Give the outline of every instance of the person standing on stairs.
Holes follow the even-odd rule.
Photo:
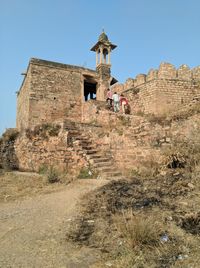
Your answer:
[[[113,96],[112,92],[110,88],[108,88],[107,91],[107,99],[106,100],[109,107],[110,110],[112,107],[112,96]]]
[[[115,114],[117,112],[119,112],[119,103],[120,99],[118,94],[116,93],[118,92],[115,92],[112,97],[114,109]]]
[[[121,93],[120,100],[120,104],[122,108],[122,113],[125,114],[126,114],[126,109],[127,111],[126,107],[128,107],[128,101],[126,97],[122,94]]]

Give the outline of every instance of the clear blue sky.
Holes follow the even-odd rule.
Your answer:
[[[111,42],[119,46],[112,52],[112,74],[121,82],[140,73],[147,73],[150,68],[157,68],[161,62],[169,62],[178,67],[182,64],[187,64],[192,68],[200,64],[200,29],[200,0],[103,0],[99,1],[95,0],[0,0],[0,125],[0,135],[6,128],[15,127],[16,109],[16,92],[19,88],[23,78],[20,74],[25,71],[30,58],[34,57],[63,63],[83,66],[95,69],[95,54],[89,50],[96,42],[103,27]]]

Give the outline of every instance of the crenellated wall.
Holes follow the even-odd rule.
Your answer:
[[[188,103],[200,94],[200,66],[195,68],[191,69],[186,65],[181,65],[177,70],[172,64],[166,63],[161,63],[158,70],[151,69],[147,75],[143,74],[140,74],[135,77],[135,79],[129,79],[123,84],[125,85],[120,85],[121,90],[120,93],[123,92],[128,98],[133,112],[139,112],[159,114],[164,114],[179,107]]]

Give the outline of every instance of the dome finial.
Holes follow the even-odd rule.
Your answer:
[[[103,27],[103,30],[98,39],[98,41],[105,41],[103,42],[108,41],[109,41],[108,38],[109,37],[105,34],[104,29]]]

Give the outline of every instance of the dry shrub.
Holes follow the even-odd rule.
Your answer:
[[[183,267],[180,264],[189,263],[192,265],[191,267],[200,267],[195,265],[200,257],[199,253],[196,252],[200,244],[199,240],[194,241],[190,237],[186,236],[184,231],[173,222],[166,222],[166,218],[167,214],[159,210],[150,211],[152,212],[141,213],[136,215],[132,215],[132,211],[126,212],[121,216],[114,217],[114,221],[117,227],[122,244],[118,254],[113,255],[113,267],[118,268],[125,268],[123,267],[133,268],[144,267],[142,268],[152,267]],[[163,242],[161,238],[163,234],[167,234],[168,240]],[[192,259],[193,253],[196,259]],[[190,267],[185,265],[184,267]]]
[[[166,161],[166,166],[169,168],[184,168],[186,164],[186,159],[184,155],[183,155],[179,152],[174,152],[167,156]]]
[[[18,137],[19,133],[18,130],[13,128],[10,128],[5,131],[5,132],[2,136],[2,142],[1,140],[2,144],[4,142],[9,142],[16,141],[14,140]]]
[[[152,159],[151,159],[144,161],[140,166],[136,167],[130,171],[130,176],[133,177],[135,176],[140,178],[141,180],[147,178],[151,178],[157,176],[159,174],[159,170],[160,166],[159,163]]]
[[[13,170],[17,170],[18,168],[18,159],[15,153],[15,147],[14,145],[19,133],[16,129],[12,128],[8,129],[7,129],[0,139],[0,168],[2,168],[8,171]]]
[[[26,129],[26,136],[30,139],[31,139],[36,136],[39,136],[43,138],[43,139],[47,139],[51,136],[58,136],[58,135],[60,131],[61,126],[57,124],[46,123],[46,124],[39,125],[35,126],[33,130],[29,129]]]
[[[171,124],[174,121],[178,121],[185,120],[194,115],[200,113],[200,106],[199,102],[183,107],[179,107],[181,108],[177,110],[167,111],[169,112],[161,115],[150,114],[146,115],[145,116],[151,124],[158,124],[162,126],[166,126]]]
[[[188,232],[194,235],[199,235],[200,233],[200,212],[196,213],[191,213],[182,218],[181,225],[180,223],[181,228],[185,229]]]
[[[162,126],[167,126],[171,124],[170,120],[168,119],[167,114],[157,115],[151,114],[147,114],[149,115],[146,115],[147,120],[152,124],[158,124]]]
[[[138,247],[138,248],[158,246],[160,242],[160,236],[163,231],[163,226],[160,221],[159,221],[152,215],[146,216],[148,215],[133,215],[131,211],[129,211],[124,213],[123,212],[122,216],[117,216],[116,223],[118,229],[120,233],[130,247],[133,248]]]
[[[164,152],[165,161],[165,165],[169,168],[184,168],[190,171],[190,172],[196,169],[196,168],[200,163],[200,140],[199,131],[200,129],[198,128],[191,133],[190,139],[184,139],[178,138],[174,139],[172,144],[170,148],[166,149]]]
[[[172,121],[176,121],[185,120],[192,116],[196,114],[199,114],[200,112],[200,106],[199,102],[197,102],[191,105],[189,105],[177,111],[178,110],[171,112],[172,113],[168,115],[168,116],[171,122]]]
[[[59,173],[54,167],[50,166],[50,168],[48,170],[47,175],[47,179],[49,183],[55,183],[60,181],[60,178]]]
[[[200,183],[200,163],[198,163],[198,165],[197,163],[193,169],[192,175],[191,176],[193,181],[196,182],[196,185]]]

